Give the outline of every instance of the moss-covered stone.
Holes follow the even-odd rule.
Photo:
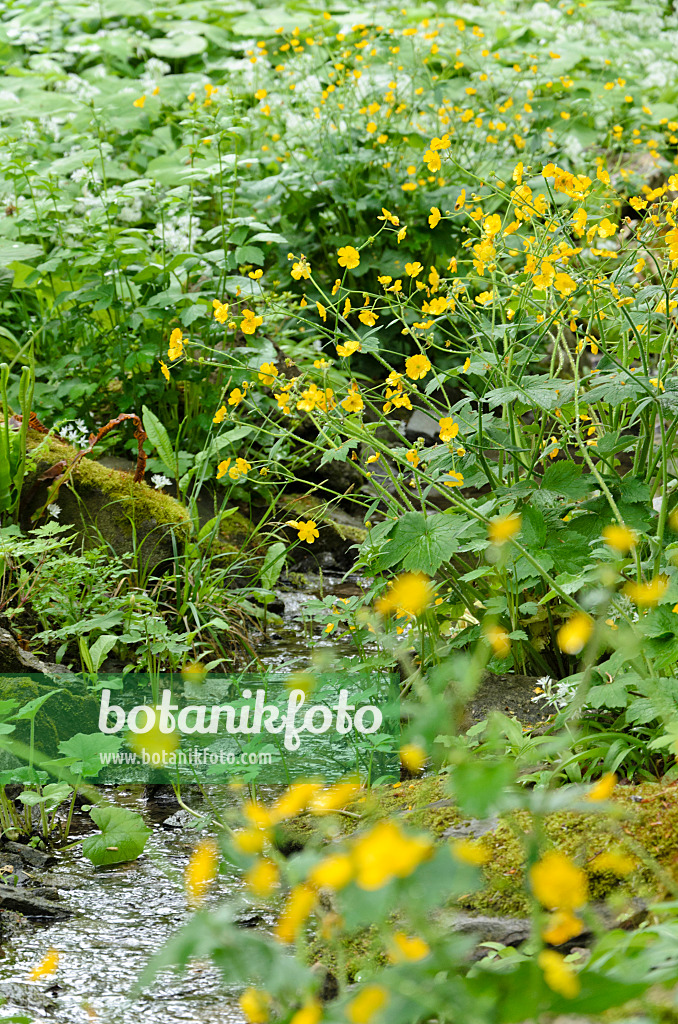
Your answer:
[[[34,700],[56,690],[45,702],[35,715],[34,742],[36,752],[47,757],[59,756],[58,745],[61,740],[69,738],[75,730],[87,734],[96,732],[98,728],[99,702],[95,694],[88,692],[84,682],[75,678],[54,681],[37,675],[0,675],[0,700],[16,700],[19,709]],[[15,730],[10,738],[26,745],[30,743],[30,721],[17,721]],[[77,730],[72,727],[77,722]]]
[[[118,556],[135,551],[141,567],[155,567],[172,557],[175,547],[181,548],[189,533],[189,517],[185,508],[172,497],[141,482],[135,484],[132,474],[105,467],[89,456],[79,460],[60,488],[55,502],[61,510],[58,521],[73,525],[87,546],[107,543]],[[34,514],[45,504],[53,478],[43,479],[46,473],[60,462],[70,467],[79,451],[74,447],[31,430],[28,437],[30,468],[23,487],[21,513],[23,526],[28,527]]]

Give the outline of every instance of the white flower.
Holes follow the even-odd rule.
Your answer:
[[[163,474],[154,474],[151,477],[151,481],[153,486],[157,491],[172,484],[172,480]]]
[[[61,513],[61,509],[60,506],[54,503],[52,503],[47,506],[47,510],[50,514],[50,515],[56,519],[58,519]]]

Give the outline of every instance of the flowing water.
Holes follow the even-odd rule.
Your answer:
[[[238,1003],[239,992],[225,987],[210,962],[191,961],[185,974],[166,971],[158,975],[151,989],[133,997],[129,992],[151,956],[188,918],[182,875],[200,832],[185,825],[185,814],[175,815],[176,809],[149,802],[140,788],[117,790],[114,800],[142,813],[153,832],[142,857],[136,862],[96,869],[76,849],[59,854],[44,883],[58,888],[63,906],[73,911],[73,917],[46,925],[29,921],[2,943],[0,966],[0,992],[7,1002],[0,1007],[0,1022],[17,1014],[28,1020],[72,1024],[95,1021],[101,1024],[126,1024],[143,1018],[144,1023],[242,1024],[244,1018]],[[272,638],[256,646],[264,666],[285,671],[307,667],[312,636],[302,618],[309,592],[280,594],[286,608],[282,622],[274,626]],[[248,899],[237,875],[221,874],[209,900],[214,903],[230,898]],[[57,974],[29,982],[28,975],[51,947],[61,954]],[[324,580],[324,592],[346,597],[360,591],[360,583],[343,583],[338,578]],[[213,786],[206,791],[216,804],[230,799],[226,788]],[[272,918],[258,906],[260,928],[271,926]],[[338,648],[329,638],[316,638],[312,647]]]

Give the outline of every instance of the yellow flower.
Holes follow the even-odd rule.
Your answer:
[[[418,277],[422,272],[424,268],[422,264],[416,261],[414,262],[409,262],[405,264],[405,270],[408,275],[413,278]]]
[[[428,358],[422,354],[417,354],[408,358],[405,365],[406,373],[409,378],[413,380],[423,379],[427,375],[431,368],[431,364]]]
[[[567,998],[573,998],[580,992],[581,984],[577,975],[567,963],[562,955],[552,950],[544,950],[539,954],[537,961],[544,974],[544,980],[550,989]]]
[[[488,528],[489,539],[495,544],[500,545],[511,538],[515,536],[520,532],[522,520],[520,516],[516,515],[501,517],[490,521]]]
[[[243,333],[249,335],[251,335],[255,333],[257,327],[263,323],[263,317],[257,315],[252,311],[246,308],[242,312],[243,319],[240,326]]]
[[[214,317],[219,323],[223,324],[227,322],[229,315],[229,305],[224,303],[217,299],[213,300]]]
[[[145,103],[146,96],[145,94],[133,101],[133,106],[137,108],[143,108]]]
[[[349,270],[354,269],[360,264],[360,255],[358,251],[355,247],[349,245],[342,247],[337,250],[338,260],[339,265]]]
[[[354,867],[351,858],[345,854],[334,854],[326,857],[310,871],[307,882],[318,888],[328,888],[336,891],[342,889],[352,880],[354,873]]]
[[[227,472],[231,462],[231,458],[220,462],[217,468],[217,480],[221,479]]]
[[[193,853],[185,871],[185,885],[189,906],[198,907],[204,900],[210,885],[217,873],[218,863],[217,847],[213,840],[208,839],[200,842]]]
[[[439,419],[439,425],[440,429],[439,434],[440,439],[445,443],[452,441],[457,435],[459,431],[459,425],[450,417],[447,417]]]
[[[378,316],[373,310],[369,309],[363,309],[359,314],[359,320],[367,326],[372,326],[376,323]]]
[[[511,642],[508,634],[504,628],[496,625],[490,625],[484,629],[484,634],[493,650],[494,654],[501,659],[508,657],[511,649]]]
[[[483,306],[484,306],[490,303],[494,300],[494,289],[488,291],[484,291],[477,296],[476,295],[475,302]]]
[[[585,872],[574,864],[565,854],[554,850],[546,853],[530,870],[530,881],[534,895],[541,904],[549,909],[556,909],[574,911],[585,905],[588,898],[588,886]]]
[[[464,482],[464,478],[462,473],[454,471],[449,472],[450,479],[443,481],[445,486],[454,487],[459,487],[463,486]]]
[[[316,899],[315,891],[306,885],[301,884],[294,887],[291,891],[285,908],[275,930],[275,935],[281,942],[292,943],[296,938],[315,905]]]
[[[249,1024],[265,1024],[269,1019],[268,1007],[270,1003],[270,997],[267,992],[250,987],[244,991],[239,1000],[240,1006]]]
[[[633,872],[637,867],[637,861],[631,856],[618,851],[607,851],[597,855],[591,862],[589,866],[592,871],[599,872],[610,872],[623,877]]]
[[[426,761],[426,754],[424,750],[416,744],[405,744],[400,749],[400,759],[410,773],[420,773],[424,766]]]
[[[215,414],[213,418],[213,423],[218,424],[222,423],[227,413],[227,409],[225,405],[222,405]]]
[[[179,358],[183,354],[184,341],[182,332],[178,327],[171,332],[168,351],[168,358],[173,361]]]
[[[607,800],[610,798],[615,787],[617,779],[615,773],[609,772],[602,776],[600,780],[596,783],[588,793],[586,797],[587,800],[595,802]]]
[[[50,948],[41,961],[29,974],[28,978],[33,981],[39,979],[44,976],[49,975],[55,972],[58,966],[60,956],[57,950]]]
[[[491,856],[489,851],[480,843],[467,839],[461,839],[454,841],[451,845],[451,849],[453,854],[456,858],[464,863],[475,866],[481,866],[485,864],[489,861]]]
[[[351,339],[347,341],[336,345],[337,354],[343,357],[348,357],[357,351],[361,351],[361,346],[359,340]]]
[[[374,891],[383,887],[396,877],[403,878],[412,874],[421,863],[430,857],[433,849],[432,841],[426,836],[409,837],[403,833],[397,823],[391,820],[380,822],[365,835],[359,838],[354,844],[352,853],[356,871],[356,882],[359,887],[368,891]]]
[[[575,280],[566,273],[560,272],[555,274],[553,286],[559,293],[562,297],[572,294],[576,289],[577,286]]]
[[[275,864],[270,860],[266,858],[261,858],[253,865],[245,875],[245,881],[248,887],[257,895],[266,896],[271,894],[275,888],[279,886],[279,873]]]
[[[432,600],[430,578],[421,573],[404,573],[391,582],[387,591],[376,603],[375,607],[380,614],[385,615],[395,612],[397,616],[410,615],[415,617],[422,613]]]
[[[364,402],[357,389],[353,388],[341,403],[342,407],[350,413],[358,413],[362,411],[364,407]]]
[[[316,307],[319,315],[323,321],[326,321],[327,311],[325,307],[318,301],[316,301]]]
[[[430,228],[434,229],[441,220],[441,213],[438,207],[433,206],[430,210],[430,214],[428,218],[428,223]]]
[[[558,630],[557,639],[559,649],[568,654],[577,654],[581,652],[593,633],[593,621],[590,616],[583,613],[576,613]]]
[[[617,228],[615,224],[611,222],[608,218],[604,218],[598,225],[598,234],[603,238],[610,237],[616,233]]]
[[[170,382],[170,375],[169,370],[167,366],[164,361],[160,360],[161,371],[163,375],[168,383]]]
[[[416,448],[413,448],[406,453],[406,460],[412,464],[416,468],[419,464],[420,461],[419,454]]]
[[[313,1000],[307,1003],[294,1014],[290,1021],[290,1024],[319,1024],[323,1015],[322,1007],[317,1001]]]
[[[291,272],[291,276],[296,280],[305,279],[309,279],[311,275],[311,268],[310,266],[303,256],[301,260],[294,263]]]
[[[421,937],[409,937],[405,932],[397,931],[392,935],[391,950],[389,954],[391,960],[395,962],[416,962],[421,960],[428,956],[430,952],[430,947]]]
[[[632,601],[640,607],[655,607],[668,588],[668,578],[665,576],[659,576],[646,583],[627,583],[623,589],[623,591]]]
[[[542,931],[542,936],[545,941],[552,945],[561,945],[570,939],[575,937],[583,932],[583,924],[581,920],[574,915],[568,910],[557,910],[550,918],[546,927]]]
[[[228,469],[228,474],[231,480],[237,481],[242,476],[246,476],[252,467],[251,464],[241,457],[235,459],[235,464]]]
[[[605,527],[602,531],[602,537],[608,545],[619,552],[624,554],[637,544],[638,536],[634,531],[623,525],[613,523]]]
[[[245,397],[245,393],[239,388],[235,388],[230,392],[228,400],[228,404],[235,407],[243,401]]]
[[[347,1006],[347,1015],[352,1024],[370,1024],[373,1018],[388,1002],[389,996],[385,988],[379,985],[372,984],[365,987]]]
[[[276,366],[271,363],[266,362],[261,364],[259,371],[259,380],[266,386],[272,386],[279,372]]]

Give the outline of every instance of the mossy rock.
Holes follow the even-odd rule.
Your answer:
[[[172,559],[175,547],[180,550],[189,533],[189,518],[186,509],[170,495],[155,490],[143,482],[135,483],[132,474],[109,468],[86,456],[80,460],[62,485],[55,500],[60,509],[59,522],[73,525],[86,546],[99,546],[104,542],[118,555],[136,552],[140,568],[156,569],[163,563]],[[29,471],[24,482],[21,507],[21,521],[24,528],[32,526],[32,516],[45,504],[52,481],[40,479],[46,472],[62,461],[70,466],[78,453],[74,447],[31,430],[28,435]]]
[[[84,681],[70,677],[61,684],[59,680],[52,680],[36,674],[18,675],[0,675],[0,700],[13,699],[18,703],[18,710],[30,702],[55,690],[59,691],[47,699],[35,716],[34,740],[36,752],[47,757],[59,757],[58,744],[74,732],[73,723],[77,723],[77,731],[87,734],[98,732],[99,698],[87,690]],[[26,745],[30,744],[30,721],[19,721],[10,738]]]

